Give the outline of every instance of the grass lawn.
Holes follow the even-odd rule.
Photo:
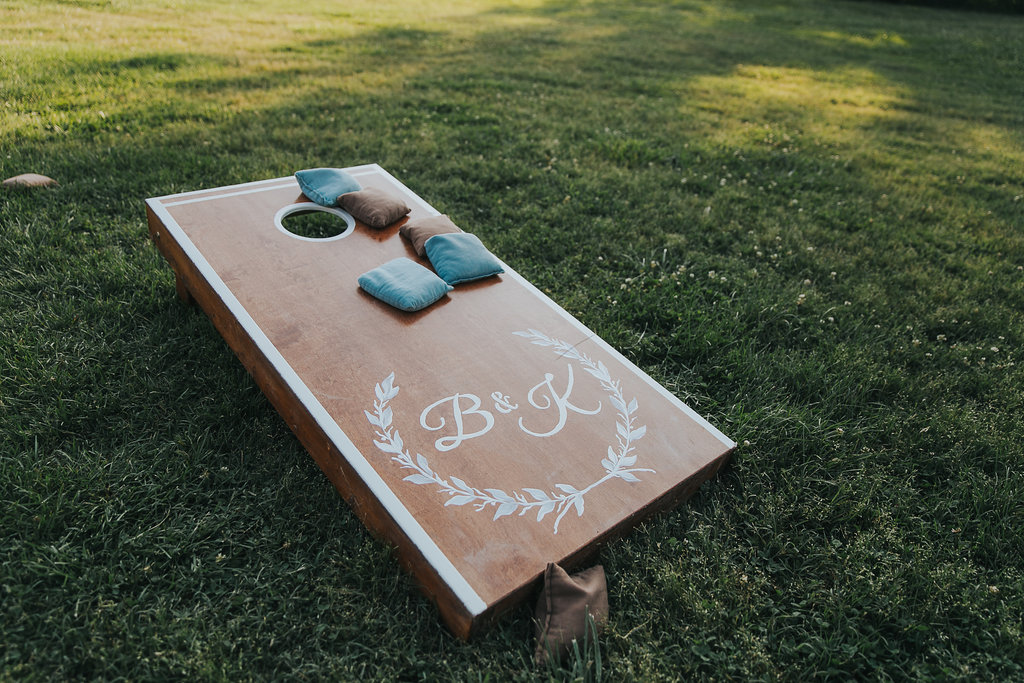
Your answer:
[[[59,179],[56,189],[0,192],[0,680],[125,679],[559,680],[898,679],[1024,679],[1024,87],[1024,18],[839,0],[656,0],[256,1],[183,0],[44,2],[0,0],[0,178],[33,171]],[[147,240],[143,198],[291,174],[301,168],[379,162],[740,444],[732,464],[687,504],[602,549],[613,615],[599,648],[556,671],[531,666],[531,606],[523,606],[469,645],[451,637],[385,546],[369,535],[278,417],[201,311],[177,302],[172,273]]]

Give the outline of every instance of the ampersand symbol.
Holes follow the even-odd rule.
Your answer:
[[[518,404],[512,403],[510,397],[507,395],[502,395],[500,391],[496,391],[491,394],[491,397],[494,401],[494,406],[497,411],[504,414],[507,414],[514,410],[518,409]]]

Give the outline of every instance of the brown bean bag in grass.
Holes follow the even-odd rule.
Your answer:
[[[562,661],[572,650],[574,640],[582,651],[585,642],[592,642],[603,630],[608,618],[609,608],[605,573],[602,566],[598,565],[570,576],[567,572],[555,563],[549,563],[544,574],[544,584],[536,608],[537,645],[535,652],[535,660],[539,666],[550,660]],[[588,613],[596,628],[588,634]]]
[[[57,184],[55,180],[49,177],[43,175],[32,173],[25,173],[7,179],[2,182],[2,186],[10,188],[24,187],[24,188],[53,186]]]

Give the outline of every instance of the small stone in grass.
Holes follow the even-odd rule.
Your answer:
[[[55,180],[49,177],[43,175],[32,173],[25,173],[7,179],[2,182],[3,186],[8,188],[23,187],[29,188],[34,187],[45,187],[52,186],[57,184]]]

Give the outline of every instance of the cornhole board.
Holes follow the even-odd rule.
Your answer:
[[[401,255],[429,266],[397,231],[401,223],[375,231],[337,210],[346,232],[324,241],[299,237],[282,228],[282,217],[300,208],[313,209],[290,177],[147,199],[150,236],[174,269],[179,295],[200,305],[295,434],[368,528],[389,542],[455,634],[465,639],[494,617],[530,595],[550,560],[572,569],[593,555],[599,544],[627,532],[645,518],[684,500],[720,468],[735,444],[509,267],[500,275],[458,286],[440,301],[420,312],[406,314],[373,298],[357,287],[358,275]],[[399,195],[412,209],[411,218],[437,215],[437,211],[376,164],[345,169],[363,185]]]

